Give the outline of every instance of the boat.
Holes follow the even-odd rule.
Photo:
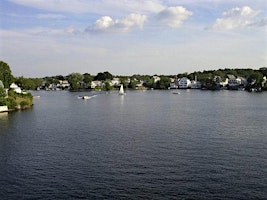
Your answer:
[[[123,90],[123,85],[120,86],[119,94],[121,95],[125,95],[124,88]]]
[[[78,99],[86,100],[89,99],[96,97],[98,95],[94,95],[90,96],[85,95],[83,96],[78,96]]]
[[[89,96],[82,96],[82,99],[86,100],[92,98]]]

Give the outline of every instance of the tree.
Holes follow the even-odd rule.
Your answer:
[[[136,89],[136,86],[138,82],[137,80],[131,80],[131,82],[130,82],[128,87],[134,89]]]
[[[6,92],[4,88],[0,87],[0,106],[2,106],[6,105],[6,101],[5,96],[6,98]]]
[[[67,76],[68,83],[69,82],[71,90],[77,90],[81,88],[81,84],[79,84],[83,81],[84,77],[82,74],[78,73],[73,73]]]
[[[112,89],[112,86],[111,86],[109,81],[106,81],[105,84],[105,90],[109,91],[110,90]]]
[[[4,88],[0,87],[0,98],[2,98],[6,97],[6,90]]]
[[[159,81],[157,82],[156,83],[156,88],[159,89],[167,89],[170,85],[171,81],[169,77],[163,76],[161,76]]]
[[[247,79],[248,83],[252,85],[260,86],[263,80],[263,75],[259,72],[253,72],[252,75],[251,73]]]
[[[94,80],[103,81],[109,80],[113,79],[113,75],[106,71],[107,72],[100,72],[95,76]]]
[[[25,78],[22,76],[20,77],[14,78],[14,81],[17,85],[23,89],[30,90],[34,90],[41,85],[42,81],[42,79],[38,78]]]
[[[3,83],[5,88],[8,88],[11,83],[12,83],[13,79],[13,78],[10,68],[8,64],[2,61],[0,61],[0,79]]]
[[[84,73],[86,74],[83,74],[84,79],[83,80],[83,81],[88,87],[90,84],[93,80],[93,76],[88,73]]]

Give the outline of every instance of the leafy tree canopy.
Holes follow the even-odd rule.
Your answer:
[[[3,83],[5,88],[8,88],[11,83],[12,83],[13,79],[13,78],[10,68],[8,64],[2,61],[0,61],[0,79]]]
[[[105,81],[105,80],[109,80],[113,79],[113,75],[110,73],[106,71],[107,72],[102,72],[104,73],[100,72],[95,76],[94,80]]]

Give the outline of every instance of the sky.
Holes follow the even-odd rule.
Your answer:
[[[131,75],[135,74],[150,75],[171,75],[188,72],[229,68],[249,68],[256,69],[267,66],[267,0],[261,0],[116,0],[0,0],[0,60],[8,63],[14,76],[35,77],[41,77],[57,75],[67,75],[74,72],[95,74],[106,71],[114,75]]]

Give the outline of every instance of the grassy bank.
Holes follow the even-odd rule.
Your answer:
[[[8,97],[7,98],[3,98],[0,103],[1,105],[5,105],[8,106],[9,111],[10,110],[25,109],[31,107],[33,104],[33,96],[29,93],[24,94],[22,93],[20,94],[16,93],[12,90],[11,89],[8,93]]]

